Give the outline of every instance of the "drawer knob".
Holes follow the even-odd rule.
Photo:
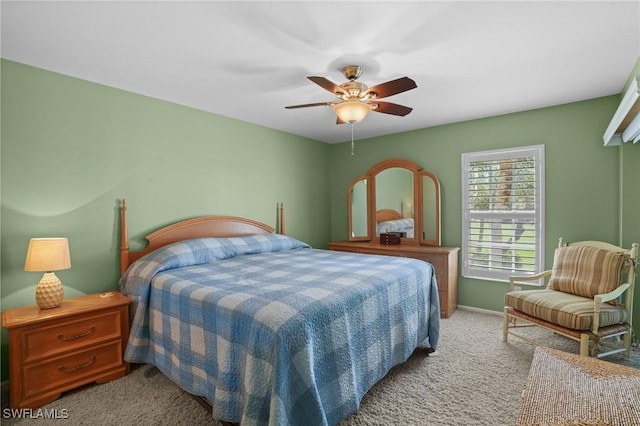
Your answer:
[[[81,338],[86,336],[90,334],[95,330],[95,326],[91,326],[86,332],[78,334],[68,337],[63,334],[59,334],[57,337],[62,340],[73,340]]]
[[[91,360],[86,363],[78,365],[74,367],[68,368],[63,365],[59,367],[60,370],[67,373],[73,372],[89,366],[93,364],[96,360],[96,356],[93,356]]]

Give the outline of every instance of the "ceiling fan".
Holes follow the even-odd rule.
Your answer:
[[[338,117],[336,124],[355,123],[364,119],[370,110],[372,111],[399,116],[405,116],[411,112],[413,108],[389,102],[378,101],[378,99],[384,98],[410,90],[417,87],[415,81],[407,77],[400,78],[376,85],[370,88],[363,83],[356,81],[362,75],[363,67],[351,65],[343,68],[343,75],[350,81],[337,85],[324,77],[316,76],[306,77],[310,80],[338,97],[338,101],[324,102],[287,106],[284,108],[291,109],[321,106],[331,106]]]

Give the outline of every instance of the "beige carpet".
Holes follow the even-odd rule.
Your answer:
[[[339,426],[372,425],[495,426],[515,424],[535,347],[521,340],[512,339],[506,344],[501,341],[502,317],[459,310],[450,319],[442,320],[440,341],[437,353],[429,356],[417,350],[407,362],[391,370],[388,375],[365,395],[359,411],[341,422]],[[102,385],[96,385],[69,393],[44,408],[68,411],[68,419],[55,420],[2,418],[2,425],[41,425],[45,424],[76,425],[196,425],[215,424],[206,411],[191,397],[171,382],[153,366],[146,365],[137,367],[125,378]],[[531,329],[532,333],[550,338],[555,348],[577,352],[577,346],[574,342],[539,329]],[[635,348],[628,366],[640,368],[640,351]],[[609,357],[609,361],[622,363],[622,356]],[[7,406],[3,394],[3,409]]]

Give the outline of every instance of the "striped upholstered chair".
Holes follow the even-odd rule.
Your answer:
[[[633,288],[635,276],[635,266],[638,255],[638,243],[634,243],[631,249],[625,249],[603,242],[587,241],[567,244],[561,239],[555,252],[553,269],[531,276],[510,278],[511,291],[505,295],[503,330],[503,342],[510,334],[536,344],[540,343],[516,331],[520,327],[535,325],[543,327],[580,342],[580,355],[602,357],[622,352],[627,359],[631,349]],[[534,286],[538,289],[516,290],[516,286]],[[622,337],[622,346],[606,342],[619,342]]]

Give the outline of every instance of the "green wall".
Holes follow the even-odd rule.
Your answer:
[[[622,210],[625,215],[623,244],[628,248],[633,241],[640,241],[638,179],[640,159],[640,144],[620,147],[604,147],[602,136],[621,99],[617,95],[553,107],[452,124],[357,141],[355,157],[350,155],[350,144],[346,143],[335,146],[330,159],[332,240],[344,240],[347,236],[346,188],[353,179],[366,173],[367,169],[378,162],[391,157],[400,157],[414,161],[435,174],[440,179],[442,195],[442,245],[460,247],[462,238],[461,196],[461,153],[540,144],[545,144],[545,172],[546,186],[545,209],[545,257],[547,266],[552,264],[554,250],[560,236],[569,241],[588,240],[600,240],[618,243],[621,225],[619,218]],[[504,294],[509,287],[506,283],[459,277],[459,304],[502,312]],[[633,313],[636,334],[640,335],[640,307]],[[640,306],[640,290],[634,296],[636,307]],[[625,187],[622,197],[620,187]],[[621,162],[621,150],[625,155]]]
[[[620,238],[626,247],[633,242],[638,242],[638,236],[640,233],[640,188],[638,184],[640,159],[640,142],[634,146],[630,143],[625,143],[620,148],[620,174],[621,214],[620,218],[621,222],[620,230],[621,234]],[[620,99],[623,97],[632,79],[640,75],[640,57],[635,65],[621,94]],[[635,311],[636,317],[635,324],[640,324],[640,305],[636,305],[637,307]],[[640,290],[636,292],[640,295]]]
[[[285,133],[3,60],[1,72],[2,91],[1,202],[1,309],[34,304],[35,287],[42,274],[22,271],[30,237],[64,236],[69,238],[72,269],[57,272],[65,287],[65,298],[116,289],[119,276],[118,199],[127,198],[129,234],[132,251],[144,247],[144,236],[157,228],[180,219],[203,215],[218,214],[243,216],[276,226],[276,203],[284,202],[287,234],[318,247],[326,247],[330,233],[330,220],[325,211],[329,203],[328,170],[329,145]],[[2,331],[2,378],[7,379],[7,335]]]
[[[619,146],[620,182],[620,234],[619,238],[624,247],[628,247],[634,242],[640,243],[640,186],[638,186],[640,170],[640,142],[633,146],[630,142]],[[633,320],[635,334],[637,339],[640,339],[640,277],[640,266],[636,265],[636,269],[637,273],[635,289]],[[630,74],[624,89],[619,96],[621,101],[632,79],[640,75],[640,56]]]

